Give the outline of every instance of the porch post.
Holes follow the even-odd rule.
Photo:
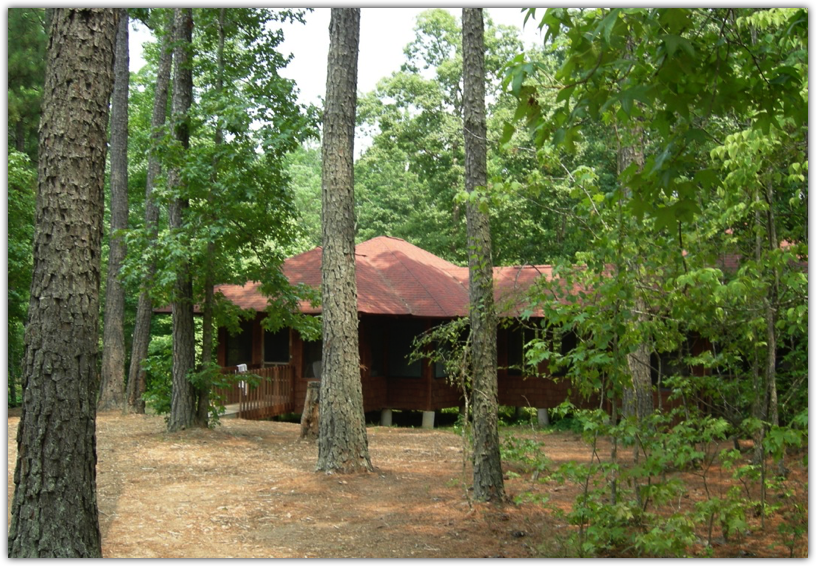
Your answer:
[[[381,413],[381,417],[380,426],[392,426],[392,409],[382,409]]]

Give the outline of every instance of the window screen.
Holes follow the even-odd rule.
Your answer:
[[[304,378],[320,378],[322,358],[322,340],[319,340],[311,342],[304,342],[304,373],[303,371]]]
[[[234,366],[240,364],[250,364],[252,361],[252,341],[253,321],[245,321],[241,322],[240,327],[241,329],[239,333],[234,335],[228,332],[226,342],[226,366]]]
[[[421,361],[409,362],[408,358],[413,349],[413,339],[425,330],[424,325],[421,321],[398,321],[391,325],[388,338],[388,369],[390,377],[407,378],[421,378]]]
[[[283,328],[275,332],[264,331],[264,361],[267,363],[273,363],[288,364],[290,360],[290,333],[288,328]]]

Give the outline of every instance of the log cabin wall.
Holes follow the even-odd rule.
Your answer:
[[[497,334],[498,395],[500,405],[519,407],[550,408],[557,406],[566,398],[568,385],[564,383],[557,383],[552,379],[544,376],[547,369],[547,363],[539,364],[537,377],[532,371],[523,372],[517,368],[509,368],[519,362],[519,354],[512,356],[510,350],[521,345],[511,329],[499,327]]]
[[[217,337],[216,360],[219,366],[226,367],[226,339],[227,333],[226,328],[220,326],[217,330]]]
[[[399,325],[408,326],[415,330],[426,330],[442,321],[431,319],[420,320],[403,317],[363,315],[359,321],[360,341],[361,378],[365,412],[387,409],[429,411],[463,405],[458,388],[450,384],[445,377],[437,376],[434,366],[426,360],[421,361],[419,375],[415,377],[394,376],[389,373],[389,347],[396,348],[401,356],[406,346],[391,343],[401,334]],[[522,407],[554,408],[568,397],[571,386],[567,380],[556,381],[546,375],[546,363],[539,365],[540,376],[525,376],[521,371],[508,369],[510,363],[509,348],[513,347],[510,340],[510,331],[499,327],[497,340],[498,382],[499,405]],[[289,360],[294,375],[293,404],[295,412],[301,411],[305,401],[308,383],[317,379],[306,376],[306,358],[308,346],[296,331],[291,330]],[[232,337],[252,341],[252,354],[248,364],[257,367],[264,365],[264,334],[260,322],[263,315],[259,314],[251,323],[252,333],[249,337]],[[217,357],[219,365],[226,366],[228,332],[219,327]],[[598,406],[599,398],[581,399],[574,396],[570,399],[577,407],[594,408]],[[655,407],[660,397],[665,408],[678,403],[667,403],[668,390],[655,391]],[[698,353],[711,346],[699,340],[694,343],[693,351]],[[701,368],[692,368],[695,375],[702,374]]]
[[[410,343],[414,335],[430,328],[431,323],[430,319],[417,319],[410,317],[377,316],[369,318],[372,354],[378,347],[382,353],[381,363],[384,387],[384,394],[380,408],[403,410],[432,410],[431,401],[431,366],[425,359],[409,364],[405,357],[412,348]]]
[[[260,313],[256,313],[256,316],[253,322],[252,343],[252,364],[262,366],[264,362],[264,351],[263,353],[264,339],[263,330],[260,324],[260,319],[267,315]]]
[[[388,383],[383,370],[383,358],[384,354],[381,349],[382,341],[382,325],[377,322],[377,317],[361,316],[359,320],[359,339],[362,388],[364,412],[379,411],[386,406]],[[374,352],[379,346],[381,351]]]
[[[445,408],[464,406],[464,402],[458,388],[448,382],[447,378],[432,376],[431,393],[431,410],[439,410]]]

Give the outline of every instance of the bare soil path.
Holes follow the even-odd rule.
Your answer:
[[[317,445],[298,441],[299,424],[225,419],[216,429],[167,434],[163,417],[104,413],[98,415],[98,498],[104,557],[157,557],[166,558],[243,557],[400,558],[539,557],[541,545],[552,549],[552,535],[566,528],[536,504],[469,504],[463,481],[461,439],[450,430],[369,427],[368,432],[371,457],[377,473],[347,476],[318,474],[313,471],[317,458]],[[556,463],[588,459],[589,451],[573,433],[546,434],[547,455]],[[506,478],[506,490],[511,497],[531,488],[548,494],[554,503],[568,506],[575,495],[569,487],[532,483],[527,474],[510,474]],[[8,509],[12,499],[18,416],[8,417]],[[717,554],[737,556],[741,548],[768,546],[757,543],[738,547],[722,546]]]

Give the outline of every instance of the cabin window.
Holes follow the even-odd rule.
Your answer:
[[[519,376],[528,373],[524,353],[527,345],[535,336],[534,330],[515,325],[507,329],[507,359],[508,375]]]
[[[275,332],[264,331],[264,362],[270,364],[288,364],[290,360],[290,332],[288,328],[283,328]]]
[[[444,362],[439,361],[434,363],[434,377],[439,379],[440,378],[444,378],[448,376],[448,373]]]
[[[303,343],[304,357],[304,369],[303,374],[304,378],[316,379],[320,379],[322,372],[322,340],[316,340],[318,341],[306,342]]]
[[[529,366],[525,356],[527,345],[538,335],[534,329],[516,326],[507,329],[507,355],[508,375],[535,375],[535,368]],[[570,353],[577,345],[577,336],[573,331],[559,332],[550,330],[546,333],[549,337],[550,348],[564,356]],[[569,366],[564,366],[555,371],[550,371],[551,375],[560,377],[566,375]]]
[[[434,350],[444,359],[449,359],[453,356],[453,352],[451,343],[446,341],[447,342],[435,342],[433,345]],[[441,360],[433,362],[433,373],[434,377],[439,379],[448,377],[448,371],[445,362]],[[468,331],[461,331],[458,342],[455,346],[457,354],[461,354],[466,342],[468,338]]]
[[[383,332],[381,328],[375,328],[370,332],[368,334],[368,340],[370,347],[371,354],[370,371],[370,376],[375,377],[380,377],[385,374],[384,367],[384,344],[385,344]]]
[[[235,366],[239,364],[250,364],[252,361],[252,338],[254,321],[249,320],[245,320],[240,322],[240,332],[235,334],[227,332],[226,343],[226,366]]]
[[[553,341],[553,350],[558,352],[563,356],[565,356],[575,349],[578,343],[577,335],[573,331],[568,331],[560,334],[560,338],[556,337]],[[553,376],[564,377],[569,369],[571,362],[566,365],[551,373]]]
[[[425,324],[421,321],[405,321],[391,325],[388,340],[388,360],[389,376],[399,378],[420,378],[422,374],[422,364],[420,360],[409,363],[409,357],[413,349],[413,339],[425,330]]]

